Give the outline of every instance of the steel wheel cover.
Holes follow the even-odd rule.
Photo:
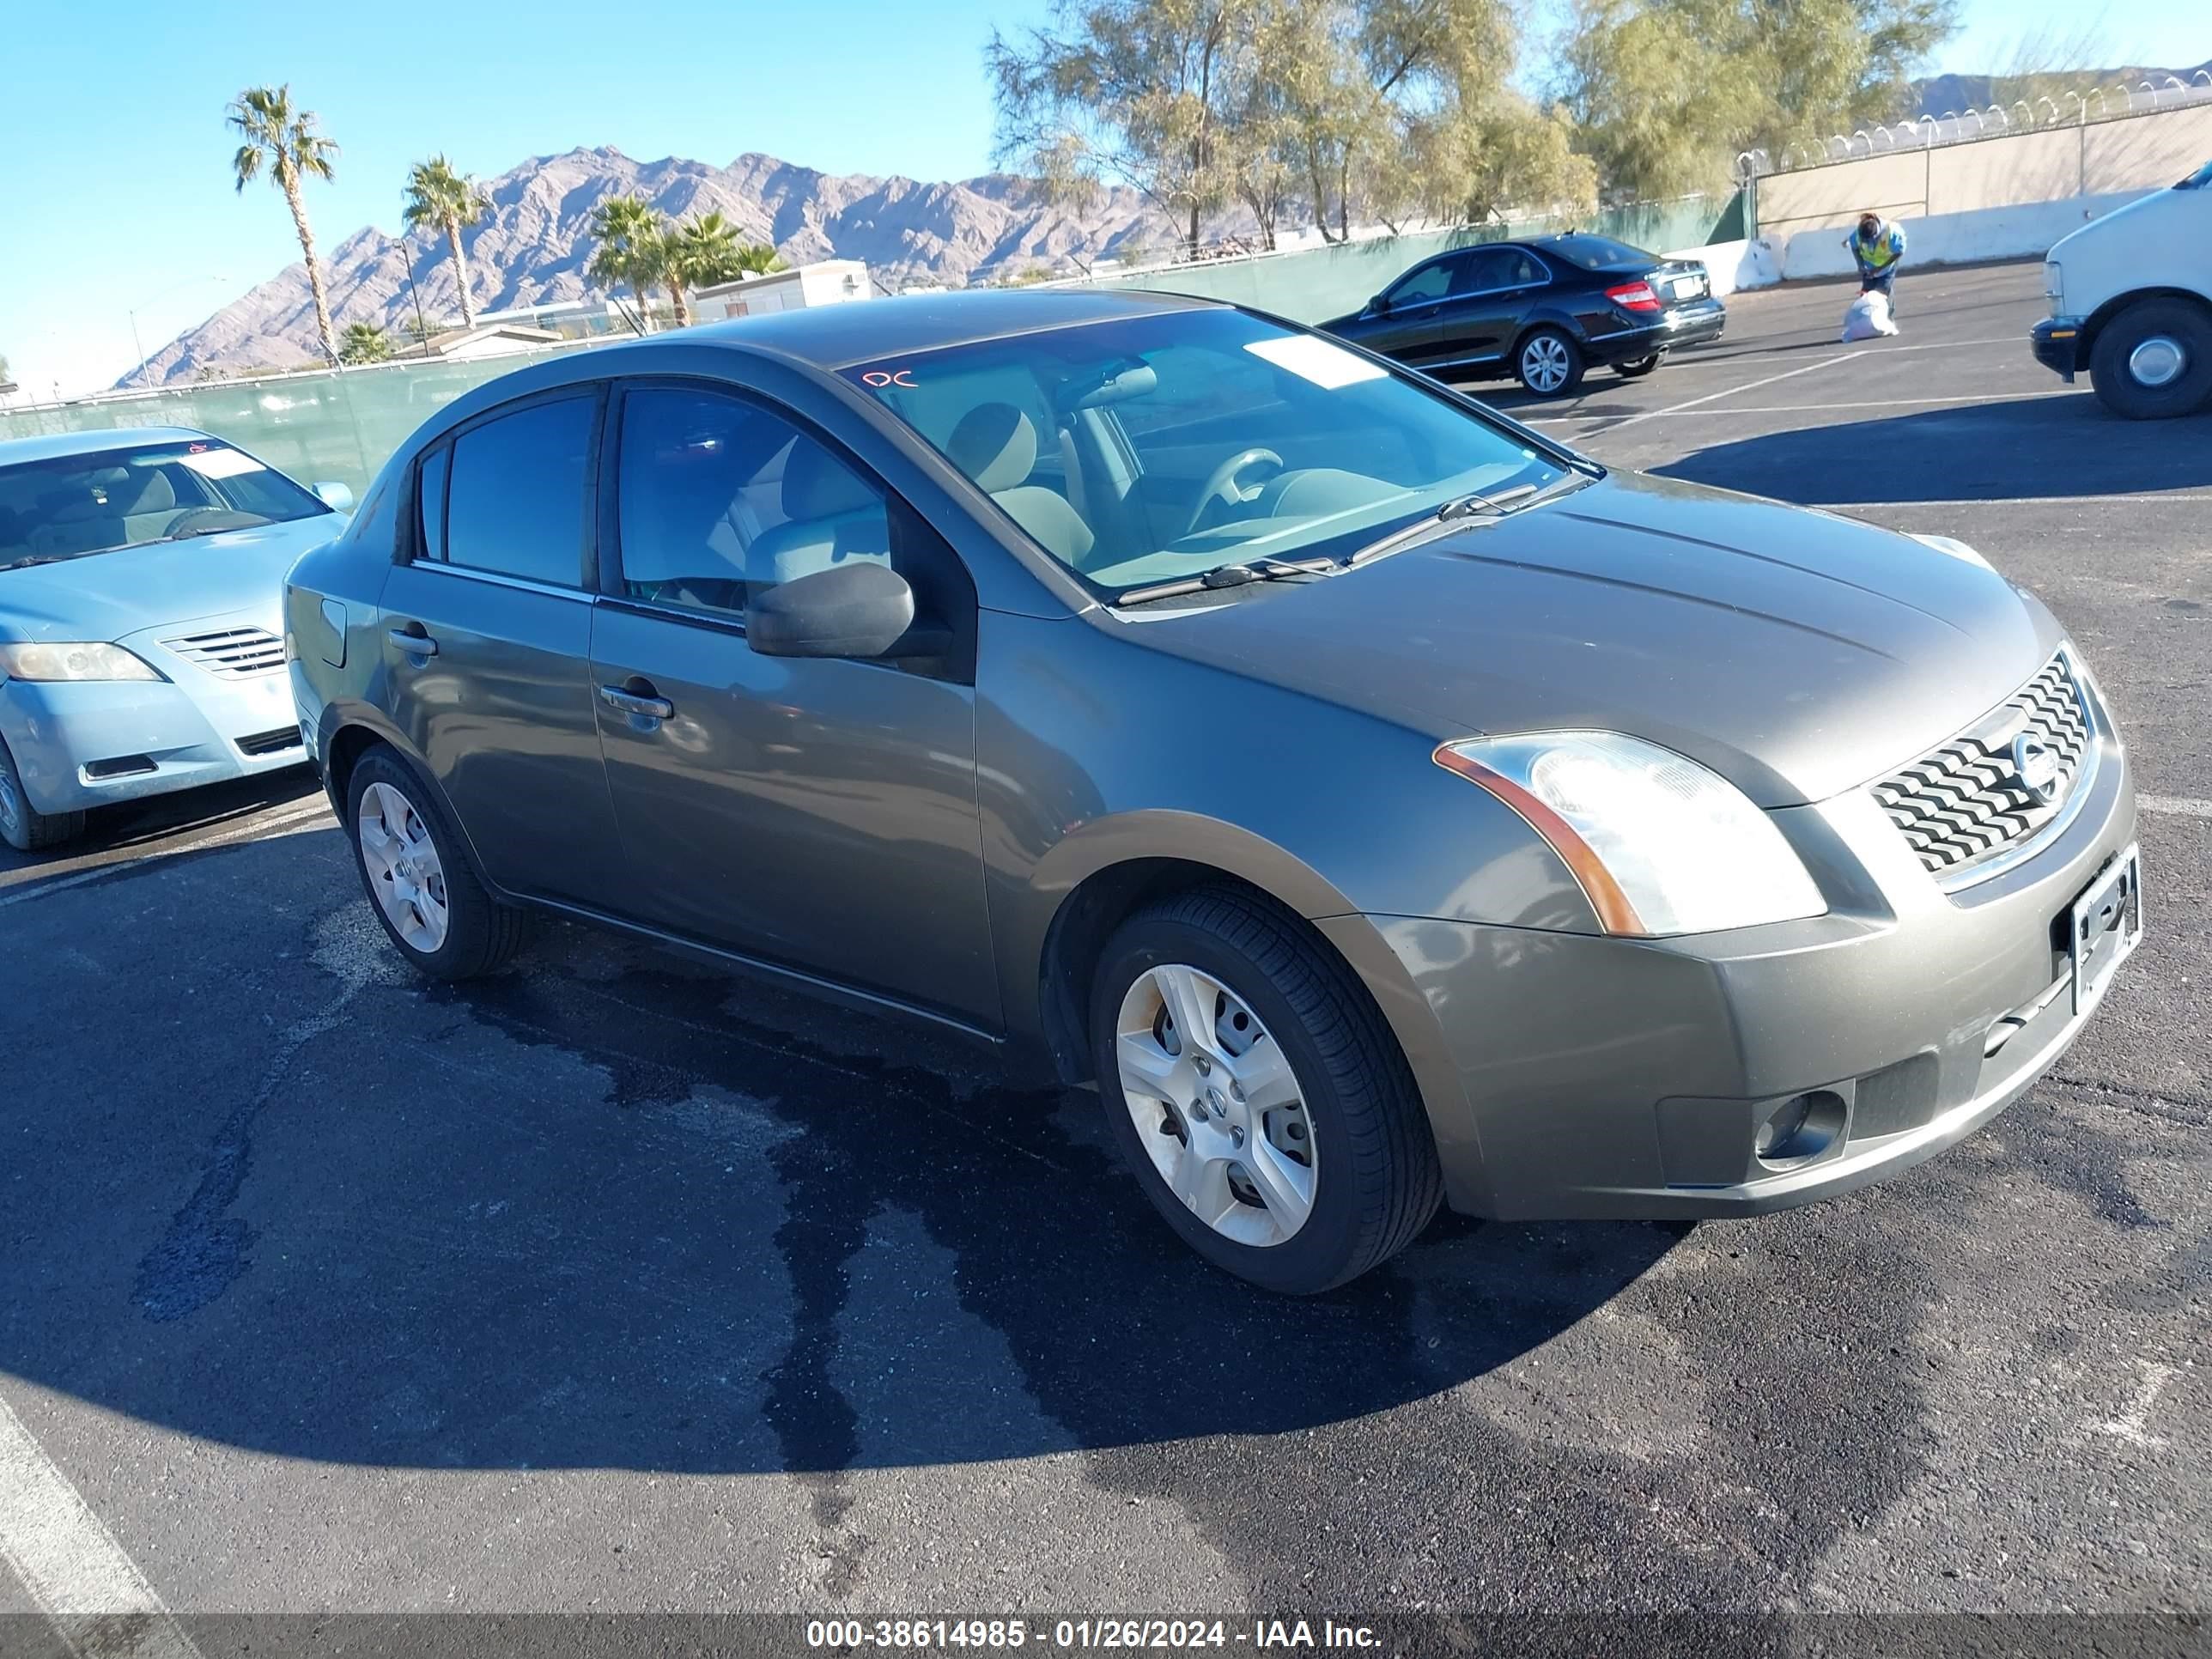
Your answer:
[[[1531,341],[1524,347],[1522,360],[1524,375],[1533,388],[1543,392],[1555,391],[1564,385],[1568,374],[1569,363],[1566,348],[1559,340],[1547,336]]]
[[[427,955],[434,953],[444,945],[449,927],[448,898],[443,867],[426,822],[399,790],[378,781],[364,790],[359,810],[356,833],[361,856],[379,904],[393,929],[409,946]]]
[[[1164,1183],[1191,1212],[1226,1239],[1260,1248],[1280,1244],[1296,1235],[1310,1214],[1316,1188],[1317,1152],[1302,1088],[1286,1055],[1249,1006],[1227,985],[1197,968],[1171,963],[1149,969],[1127,988],[1115,1024],[1116,1071],[1140,1141]]]
[[[2130,375],[2139,384],[2148,389],[2160,389],[2179,379],[2188,368],[2188,355],[2181,342],[2167,335],[2154,335],[2142,341],[2131,350],[2128,364]]]

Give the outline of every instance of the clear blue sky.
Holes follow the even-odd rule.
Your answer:
[[[532,155],[609,143],[642,160],[676,155],[720,164],[752,149],[820,168],[946,179],[981,172],[989,161],[991,114],[981,53],[989,30],[1037,21],[1047,0],[533,0],[475,28],[469,11],[204,1],[198,5],[132,7],[129,27],[88,23],[88,8],[36,3],[14,10],[0,81],[0,349],[28,392],[76,393],[111,381],[135,362],[129,310],[149,351],[297,256],[282,198],[260,183],[239,198],[229,185],[223,107],[242,86],[286,81],[343,147],[336,183],[310,186],[310,215],[325,248],[368,222],[396,229],[401,181],[410,161],[441,149],[464,170],[488,177]],[[2212,19],[2202,0],[2134,0],[2101,14],[2112,60],[2195,64],[2212,56]],[[1966,0],[1967,27],[1934,67],[1970,72],[2001,66],[2021,33],[2047,21],[2064,32],[2089,13],[2059,0]]]

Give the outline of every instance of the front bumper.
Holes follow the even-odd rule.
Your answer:
[[[2084,352],[2086,336],[2081,319],[2069,317],[2052,317],[2038,323],[2030,330],[2031,349],[2037,362],[2071,383],[2086,365]]]
[[[1758,1214],[1849,1191],[1912,1165],[1968,1135],[2027,1091],[2064,1052],[2087,1018],[2057,986],[2069,970],[2053,924],[2135,839],[2136,805],[2124,754],[2106,721],[2095,741],[2105,746],[2078,814],[2033,855],[1981,884],[1949,895],[1939,889],[1865,791],[1773,816],[1832,875],[1828,915],[1688,939],[1649,941],[1409,918],[1343,918],[1320,924],[1333,932],[1355,922],[1378,931],[1426,1012],[1433,1042],[1407,1043],[1437,1132],[1453,1207],[1498,1218],[1697,1218]],[[1787,1100],[1819,1091],[1832,1097],[1842,1128],[1821,1154],[1794,1167],[1771,1168],[1755,1154],[1757,1127]],[[1377,988],[1379,999],[1403,1031],[1411,1000]]]
[[[154,643],[149,635],[174,633],[173,628],[133,636],[124,643],[169,678],[163,682],[0,682],[0,731],[15,760],[30,805],[42,813],[63,813],[180,790],[299,764],[305,760],[289,678],[280,671],[233,680],[210,672]]]

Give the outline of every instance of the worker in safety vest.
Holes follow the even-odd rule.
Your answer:
[[[1879,290],[1890,301],[1893,314],[1895,303],[1893,284],[1906,247],[1906,239],[1899,227],[1884,222],[1879,214],[1870,210],[1863,215],[1854,233],[1844,243],[1853,255],[1862,282],[1862,293]]]

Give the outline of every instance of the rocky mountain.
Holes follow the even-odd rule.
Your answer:
[[[835,257],[862,259],[887,289],[924,281],[957,286],[1075,257],[1086,263],[1173,238],[1133,190],[1105,191],[1080,215],[1049,204],[1035,182],[1001,174],[931,184],[899,177],[828,174],[753,153],[723,167],[675,158],[642,163],[606,146],[532,159],[486,183],[493,211],[464,234],[473,301],[480,313],[599,295],[584,273],[594,246],[588,228],[593,207],[611,195],[639,194],[672,217],[720,210],[749,239],[773,242],[789,264]],[[319,359],[305,264],[296,262],[153,354],[147,372],[155,383],[191,380],[204,372],[305,365]],[[407,273],[429,319],[459,315],[459,300],[442,234],[390,235],[370,226],[321,251],[335,325],[366,321],[385,325],[397,339],[415,313]]]

